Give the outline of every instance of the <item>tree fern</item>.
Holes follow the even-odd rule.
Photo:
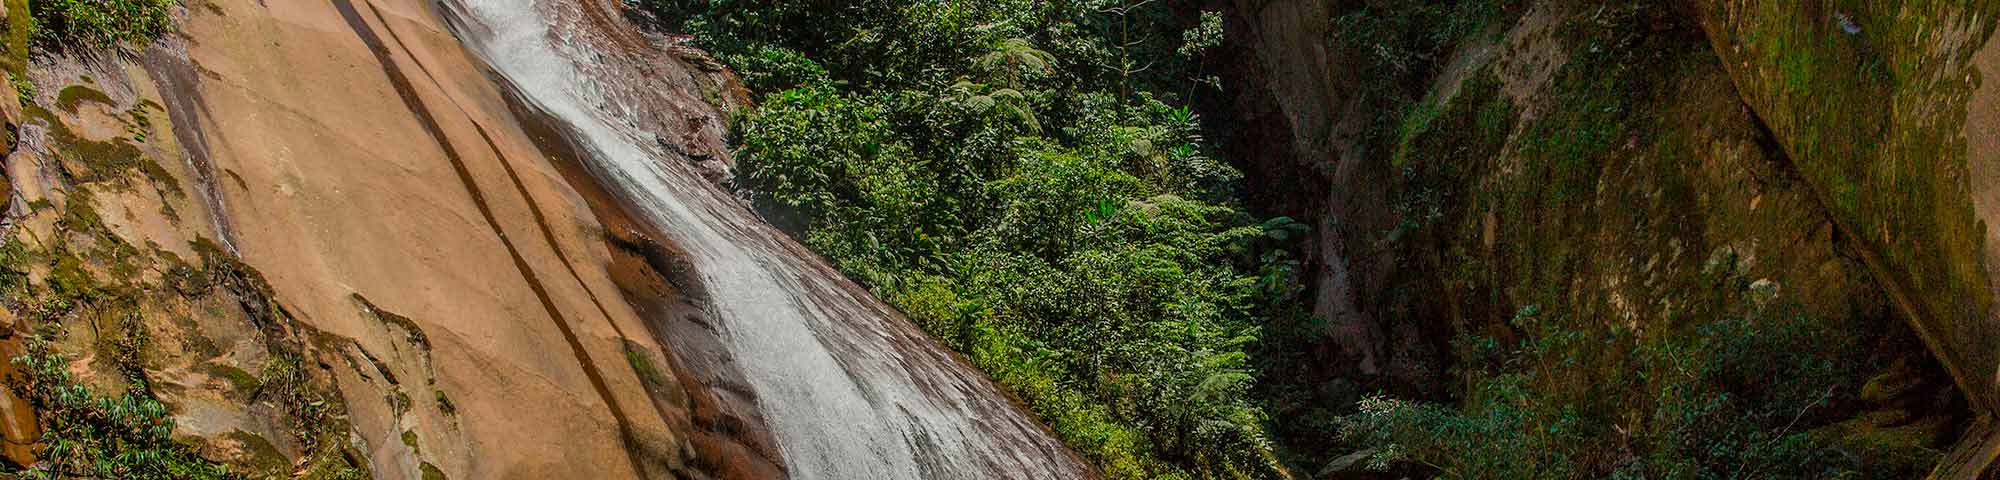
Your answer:
[[[1047,52],[1037,49],[1029,40],[1022,38],[1009,38],[995,43],[992,50],[975,60],[974,65],[977,70],[984,72],[992,82],[1013,89],[1023,88],[1025,81],[1033,76],[1047,75],[1053,71],[1054,56]]]
[[[1027,95],[1018,89],[1010,88],[992,88],[988,85],[962,80],[953,85],[950,89],[956,96],[960,104],[972,110],[982,112],[994,112],[1019,122],[1033,132],[1039,134],[1042,130],[1040,123]]]

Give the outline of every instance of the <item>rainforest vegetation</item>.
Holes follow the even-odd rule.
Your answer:
[[[43,47],[58,48],[71,44],[100,48],[108,48],[123,45],[144,46],[157,37],[172,30],[171,9],[178,3],[173,0],[35,0],[28,3],[34,21],[30,36]]]
[[[782,219],[789,215],[803,240],[1016,393],[1066,440],[1117,478],[1273,477],[1282,475],[1261,407],[1248,395],[1255,373],[1248,354],[1273,316],[1292,315],[1296,283],[1284,247],[1303,227],[1289,219],[1252,217],[1236,202],[1239,174],[1217,157],[1187,99],[1216,92],[1217,84],[1203,69],[1204,51],[1220,42],[1220,16],[1162,1],[1121,2],[978,1],[974,2],[647,2],[645,11],[666,29],[686,32],[740,71],[761,105],[738,121],[741,163],[736,181]]]

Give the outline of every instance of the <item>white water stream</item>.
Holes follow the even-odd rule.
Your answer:
[[[668,60],[655,49],[633,47],[630,32],[600,31],[630,26],[608,21],[590,0],[443,0],[443,8],[465,46],[488,62],[506,84],[571,138],[591,173],[648,225],[685,248],[705,290],[717,344],[740,370],[793,478],[862,480],[1012,478],[1062,479],[1094,476],[1085,465],[979,373],[956,358],[891,309],[828,267],[824,262],[764,222],[699,173],[689,158],[659,140],[688,134],[659,119],[701,98],[691,86],[659,73]]]

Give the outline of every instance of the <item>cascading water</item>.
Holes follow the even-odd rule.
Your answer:
[[[649,226],[684,247],[704,292],[713,322],[712,339],[745,378],[791,477],[806,479],[1088,478],[1097,474],[980,374],[948,352],[894,311],[831,269],[825,262],[762,221],[699,172],[689,156],[664,140],[691,133],[678,106],[700,103],[702,97],[659,71],[659,51],[619,29],[629,25],[606,20],[609,7],[582,0],[441,0],[460,40],[489,63],[503,83],[570,138],[590,172]]]

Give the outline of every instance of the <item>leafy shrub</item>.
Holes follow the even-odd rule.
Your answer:
[[[777,46],[759,46],[749,53],[730,56],[728,62],[740,66],[744,83],[753,90],[767,92],[782,91],[803,87],[826,86],[831,82],[829,75],[825,68],[797,51]]]
[[[1191,186],[1227,183],[1234,172],[1187,149],[1176,156],[1149,145],[1189,142],[1192,124],[1170,122],[1187,117],[1156,103],[1138,109],[1105,102],[1069,131],[1086,139],[1076,148],[1035,136],[1014,117],[945,95],[845,96],[819,88],[776,93],[744,124],[740,181],[772,200],[810,217],[806,242],[882,292],[883,297],[1019,393],[1066,438],[1125,478],[1188,475],[1155,455],[1185,458],[1196,472],[1269,472],[1277,468],[1261,426],[1265,419],[1246,394],[1253,379],[1244,346],[1254,340],[1268,285],[1258,283],[1256,249],[1274,241],[1254,219],[1229,206],[1181,196],[1216,197]],[[936,125],[966,126],[962,144],[921,136]]]
[[[34,0],[29,3],[35,22],[33,37],[35,42],[46,48],[60,49],[75,44],[98,48],[110,48],[122,43],[137,45],[148,44],[173,28],[169,10],[176,5],[176,0]]]
[[[197,456],[192,447],[172,440],[173,423],[165,406],[149,395],[144,378],[133,377],[133,386],[122,395],[100,396],[76,380],[69,369],[71,358],[55,351],[47,336],[31,336],[25,343],[25,353],[13,360],[23,374],[18,389],[42,419],[45,462],[26,472],[32,478],[219,479],[228,477],[228,468]]]

